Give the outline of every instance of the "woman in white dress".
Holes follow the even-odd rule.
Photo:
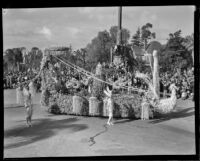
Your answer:
[[[27,86],[29,85],[25,86],[23,91],[24,95],[24,105],[26,109],[26,115],[27,113],[26,118],[27,126],[30,127],[32,126],[31,120],[32,121],[33,108],[32,103],[31,92],[29,90],[29,86]]]
[[[30,81],[29,85],[27,86],[29,86],[29,90],[31,94],[32,99],[34,96],[35,98],[36,92],[36,88],[34,82],[35,81]]]
[[[23,105],[23,100],[24,102],[23,97],[23,89],[21,85],[19,85],[17,89],[16,87],[16,94],[17,104],[22,105]]]
[[[107,85],[107,89],[105,90],[104,91],[105,95],[106,93],[107,99],[107,103],[108,113],[109,117],[107,123],[109,125],[113,125],[113,106],[112,93],[112,89],[111,91]]]

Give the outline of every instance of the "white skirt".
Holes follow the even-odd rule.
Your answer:
[[[30,106],[26,107],[27,115],[27,117],[31,117],[33,113],[33,108],[31,104]]]
[[[113,102],[110,97],[107,101],[108,115],[110,117],[114,116],[113,115]]]

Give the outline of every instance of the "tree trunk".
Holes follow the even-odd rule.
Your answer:
[[[12,65],[12,72],[14,72],[14,70],[15,66],[13,65]]]
[[[17,62],[17,66],[18,72],[20,71],[20,67],[19,62]]]
[[[110,49],[110,63],[112,63],[112,46]]]
[[[84,70],[86,65],[85,56],[85,52],[83,56]]]
[[[160,97],[160,93],[159,78],[159,69],[158,58],[158,54],[157,50],[154,50],[153,53],[154,62],[153,65],[154,65],[153,70],[153,85],[156,92],[158,96],[159,97]]]
[[[194,64],[194,50],[192,50],[192,54],[193,66]]]

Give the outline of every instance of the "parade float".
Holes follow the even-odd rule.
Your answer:
[[[55,114],[70,114],[88,116],[109,116],[106,107],[106,100],[103,91],[107,85],[113,86],[113,93],[114,109],[113,113],[114,117],[131,118],[140,118],[142,106],[148,107],[149,118],[152,118],[157,113],[167,113],[171,112],[174,108],[176,104],[176,88],[173,84],[170,88],[171,92],[171,97],[166,99],[160,99],[159,88],[159,76],[158,55],[160,48],[159,43],[154,41],[147,47],[146,53],[149,54],[150,60],[152,57],[152,64],[150,63],[152,71],[152,78],[143,73],[136,72],[135,77],[143,80],[148,86],[148,90],[144,90],[132,88],[134,92],[128,92],[127,82],[120,81],[120,79],[116,81],[110,81],[105,78],[108,76],[119,71],[119,66],[123,67],[121,72],[126,72],[127,67],[123,64],[128,64],[122,56],[118,61],[113,61],[113,68],[114,72],[108,72],[108,69],[105,69],[101,64],[97,64],[95,73],[91,73],[80,67],[63,60],[62,56],[67,54],[67,49],[61,47],[51,48],[45,49],[42,60],[41,65],[42,90],[41,99],[41,105],[47,108],[48,111]],[[64,85],[61,84],[60,81],[64,76],[60,69],[62,63],[66,66],[65,70],[69,70],[77,71],[78,73],[86,76],[88,85],[89,91],[84,88],[79,88],[79,90],[75,90],[80,86],[80,82],[74,78],[69,81]],[[112,54],[115,60],[115,53]]]
[[[94,74],[86,71],[82,72],[85,70],[75,66],[75,65],[65,69],[70,70],[77,70],[87,75],[88,79],[92,80],[89,87],[91,92],[85,92],[85,89],[81,89],[81,91],[71,92],[65,92],[60,88],[67,88],[58,83],[62,76],[58,67],[55,67],[59,60],[62,56],[66,52],[67,52],[65,48],[50,48],[44,50],[43,58],[41,64],[42,91],[41,98],[41,105],[46,108],[50,112],[56,114],[71,114],[89,116],[108,116],[106,109],[106,105],[105,98],[103,91],[107,83],[111,85],[111,82],[106,82],[105,77],[106,73],[101,64],[97,64],[96,71]],[[114,104],[114,117],[131,118],[140,118],[140,114],[141,104],[142,99],[139,92],[130,93],[124,92],[123,94],[118,92],[114,92],[113,96]],[[77,84],[74,80],[74,82],[70,82],[73,84],[72,88],[76,88]],[[120,85],[123,86],[123,84]]]
[[[107,69],[100,64],[97,63],[96,72],[92,73],[71,63],[67,60],[63,60],[62,56],[67,54],[68,49],[64,47],[48,48],[44,50],[41,66],[42,89],[41,100],[41,105],[47,108],[48,111],[55,114],[69,114],[89,116],[108,116],[106,105],[106,100],[103,91],[108,85],[113,87],[113,96],[114,106],[113,117],[132,118],[141,118],[141,110],[146,110],[142,112],[148,114],[147,118],[152,118],[157,113],[168,113],[174,109],[176,102],[175,86],[171,86],[172,96],[168,99],[160,99],[159,74],[159,55],[161,44],[156,41],[151,42],[147,47],[143,49],[146,56],[147,56],[151,70],[152,78],[142,73],[137,72],[135,76],[136,77],[144,81],[147,85],[149,89],[144,90],[131,87],[128,82],[120,78],[116,81],[106,79],[110,74],[112,78],[114,74],[124,72],[125,74],[132,73],[133,75],[134,68],[137,68],[137,61],[135,60],[133,52],[131,48],[122,44],[121,7],[119,7],[119,21],[117,39],[116,45],[111,48],[111,63],[110,61],[111,68]],[[62,64],[68,67],[64,70],[70,70],[77,71],[78,73],[86,76],[88,84],[87,84],[89,91],[85,90],[84,88],[80,88],[80,82],[76,79],[72,79],[64,85],[61,84],[61,80],[64,75],[60,69]]]

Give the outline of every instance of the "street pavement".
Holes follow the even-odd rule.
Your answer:
[[[71,115],[54,115],[47,112],[45,108],[40,106],[40,94],[37,94],[33,101],[34,105],[33,122],[33,127],[27,128],[25,120],[25,107],[16,105],[16,99],[15,90],[4,90],[4,158],[43,157],[94,156],[141,155],[184,155],[195,154],[195,135],[194,112],[194,103],[190,100],[178,100],[176,111],[172,114],[159,119],[143,120],[115,119],[113,126],[108,126],[105,124],[108,118],[98,117],[87,117]]]

